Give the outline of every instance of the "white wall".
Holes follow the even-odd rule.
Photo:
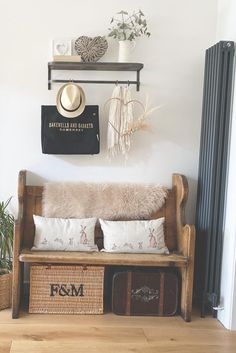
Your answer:
[[[216,24],[216,0],[129,0],[110,1],[46,0],[37,1],[27,0],[0,0],[1,8],[0,28],[1,32],[0,79],[0,120],[0,200],[16,193],[17,175],[18,171],[23,168],[30,171],[29,183],[41,183],[46,180],[65,180],[161,182],[170,187],[172,172],[179,172],[188,176],[190,184],[190,198],[187,216],[190,222],[194,219],[200,129],[204,58],[204,50],[214,43]],[[42,104],[54,104],[58,86],[51,91],[47,91],[47,62],[50,58],[50,41],[54,38],[76,38],[81,35],[106,35],[111,16],[121,9],[132,10],[142,8],[146,15],[152,36],[148,39],[144,38],[138,41],[133,61],[144,63],[145,67],[141,74],[142,87],[139,95],[133,90],[133,95],[143,100],[146,92],[150,95],[151,106],[162,105],[152,118],[153,134],[139,133],[134,137],[129,159],[125,164],[120,157],[110,162],[106,157],[105,143],[107,124],[107,114],[103,109],[103,105],[111,93],[113,86],[84,85],[88,104],[100,104],[101,144],[102,150],[99,156],[50,156],[41,154],[40,135],[40,108]],[[117,43],[111,40],[109,51],[104,60],[114,60],[117,55]],[[117,79],[117,74],[87,73],[87,77],[101,78],[105,75]],[[71,79],[71,72],[66,76]]]
[[[223,254],[221,288],[221,305],[225,308],[219,312],[218,317],[225,327],[236,330],[236,219],[235,215],[236,205],[236,187],[235,183],[236,177],[236,88],[235,90],[233,100],[232,122],[230,148],[230,154],[228,172],[228,186],[226,198],[225,223],[223,250]],[[231,40],[236,42],[236,28],[235,24],[236,20],[236,4],[235,0],[219,0],[218,9],[217,40]]]

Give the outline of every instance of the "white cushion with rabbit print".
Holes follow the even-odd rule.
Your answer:
[[[34,222],[35,226],[35,233],[34,244],[31,250],[42,250],[47,251],[51,250],[64,251],[98,251],[98,249],[94,242],[95,225],[97,220],[96,218],[78,219],[49,218],[33,215]]]
[[[109,252],[132,253],[152,253],[167,254],[169,253],[168,249],[165,244],[164,235],[164,230],[163,226],[165,218],[160,218],[158,219],[148,220],[126,221],[108,221],[99,219],[104,236],[104,249],[101,251]]]

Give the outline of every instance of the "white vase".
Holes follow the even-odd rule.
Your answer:
[[[132,53],[135,47],[136,43],[135,41],[124,40],[120,40],[122,41],[119,41],[119,49],[118,62],[129,62],[130,60],[131,53]]]

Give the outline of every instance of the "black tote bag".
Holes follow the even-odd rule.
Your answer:
[[[99,117],[98,106],[94,105],[87,105],[83,113],[75,118],[65,118],[60,114],[55,106],[41,106],[41,133],[42,153],[47,154],[98,154],[100,150],[99,135]]]

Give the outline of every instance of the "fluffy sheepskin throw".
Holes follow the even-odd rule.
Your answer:
[[[165,201],[167,190],[160,186],[149,184],[96,184],[59,182],[61,183],[49,183],[45,184],[43,194],[43,215],[47,217],[64,218],[86,218],[93,217],[102,218],[107,220],[130,219],[145,219],[162,207]]]

